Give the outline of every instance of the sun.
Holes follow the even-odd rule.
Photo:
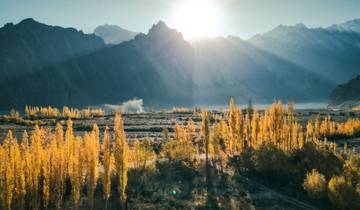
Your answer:
[[[183,34],[185,38],[196,38],[206,36],[212,36],[216,31],[216,27],[218,19],[218,12],[214,0],[185,0],[180,4],[176,6],[173,17],[173,26],[177,29]]]

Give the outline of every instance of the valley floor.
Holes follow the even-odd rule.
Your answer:
[[[173,133],[175,124],[185,125],[190,117],[198,128],[201,122],[201,117],[191,112],[177,112],[163,111],[161,112],[147,112],[135,114],[122,114],[126,133],[128,140],[141,139],[148,137],[152,140],[161,141],[163,137],[162,132],[164,128],[167,128],[169,132],[169,138],[174,138],[174,133]],[[295,114],[301,124],[306,126],[306,123],[318,116],[321,118],[325,118],[326,116],[330,116],[332,120],[339,122],[344,122],[350,118],[360,119],[360,111],[336,111],[328,109],[301,109],[299,110],[295,110]],[[73,119],[75,133],[81,135],[85,132],[91,130],[94,123],[96,123],[102,132],[107,125],[112,128],[114,119],[114,115],[107,115],[100,117],[95,117],[79,119]],[[25,125],[21,123],[13,123],[5,122],[0,120],[0,141],[5,137],[8,130],[11,129],[16,136],[20,137],[23,130],[31,131],[33,129],[33,125]],[[55,128],[56,122],[61,121],[65,123],[66,119],[57,118],[39,118],[43,124],[52,128]],[[360,144],[360,139],[356,138],[354,139],[341,139],[340,143],[347,140],[352,145]],[[222,111],[212,111],[213,114],[218,115],[223,115]],[[264,110],[259,110],[260,114]]]
[[[205,205],[207,197],[203,172],[204,170],[203,161],[204,157],[197,157],[201,162],[176,162],[169,164],[156,160],[156,171],[139,172],[129,166],[129,177],[128,189],[132,189],[128,192],[128,209],[135,209],[189,209],[206,209]],[[243,173],[235,170],[243,170],[235,165],[231,165],[231,157],[229,166],[224,169],[213,169],[216,178],[213,183],[215,198],[220,209],[269,210],[314,210],[327,209],[329,205],[323,205],[318,201],[311,200],[299,187],[291,189],[291,183],[287,183],[287,186],[282,188],[280,184],[273,184],[252,174],[245,171]],[[186,126],[189,118],[193,120],[197,131],[201,128],[201,116],[192,112],[177,112],[164,111],[154,113],[122,114],[127,141],[150,139],[160,146],[164,136],[164,129],[169,130],[168,139],[174,139],[174,129],[176,125]],[[351,118],[360,119],[360,112],[350,111],[335,111],[323,109],[308,109],[306,110],[295,110],[294,113],[301,125],[305,126],[308,121],[319,115],[321,119],[331,115],[332,121],[343,122]],[[76,136],[84,136],[85,132],[90,132],[94,123],[98,125],[100,132],[100,139],[103,139],[104,130],[108,125],[112,133],[114,125],[114,115],[104,115],[106,116],[77,119],[73,119],[73,129]],[[34,126],[21,122],[12,122],[0,121],[0,140],[4,139],[8,130],[12,131],[19,140],[24,129],[30,133]],[[29,121],[37,120],[42,125],[55,130],[56,123],[60,122],[65,125],[67,119],[59,118],[34,118]],[[348,147],[360,147],[360,138],[353,138],[349,139],[334,139],[339,146],[343,146],[346,141]],[[95,196],[95,206],[102,206],[102,197],[98,192]],[[139,180],[135,180],[144,174],[147,183],[139,186]],[[213,110],[212,115],[216,122],[216,115],[223,117],[223,112]],[[220,167],[218,163],[212,167]],[[174,190],[178,195],[171,194]],[[264,112],[259,109],[259,113]],[[199,135],[199,131],[195,135]]]

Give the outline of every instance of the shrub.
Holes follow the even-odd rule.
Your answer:
[[[306,177],[304,181],[304,188],[311,197],[315,199],[319,199],[323,197],[325,194],[327,185],[326,182],[324,175],[323,175],[316,170],[314,168],[311,172],[307,173]]]
[[[191,141],[185,141],[171,140],[173,141],[169,141],[164,144],[162,149],[161,156],[171,161],[176,160],[191,159],[194,155],[194,151],[195,153],[194,147]]]
[[[344,175],[346,179],[346,180],[350,181],[353,186],[355,186],[358,184],[360,184],[360,156],[356,154],[351,154],[348,160],[345,161],[344,166]]]
[[[289,164],[289,160],[285,153],[272,144],[264,144],[259,147],[259,149],[255,150],[253,154],[252,160],[254,165],[255,170],[257,171],[259,176],[262,176],[268,180],[271,181],[287,182],[287,180],[291,178],[290,171],[291,173],[291,165]]]
[[[342,176],[336,176],[332,177],[328,184],[328,195],[329,199],[334,206],[339,209],[344,210],[350,210],[357,209],[359,208],[359,204],[357,204],[355,191],[350,183]]]
[[[324,175],[326,180],[328,180],[335,175],[339,175],[343,173],[343,165],[344,161],[343,161],[342,157],[335,154],[328,148],[318,147],[312,143],[306,143],[302,149],[294,151],[291,155],[291,161],[294,166],[295,172],[301,179],[297,181],[301,182],[303,181],[307,172],[313,169],[315,169],[319,172]]]

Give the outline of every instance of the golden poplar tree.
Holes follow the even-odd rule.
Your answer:
[[[70,159],[69,164],[70,164],[69,171],[69,176],[71,184],[71,197],[72,209],[74,210],[78,209],[79,202],[80,198],[80,193],[82,181],[82,159],[81,152],[82,142],[81,138],[77,136],[78,137],[74,137],[72,141],[71,140],[72,144],[70,147],[70,153],[68,158]]]
[[[95,147],[96,151],[96,154],[98,154],[100,150],[100,133],[98,125],[95,122],[93,125],[92,135],[93,133],[96,149]]]
[[[116,169],[117,174],[118,178],[118,188],[120,203],[122,208],[126,207],[125,206],[126,200],[126,194],[125,192],[127,184],[128,158],[128,146],[126,140],[126,136],[124,131],[123,124],[121,117],[119,113],[115,114],[114,125],[114,153]]]
[[[91,209],[93,209],[94,203],[94,195],[97,182],[98,178],[98,160],[99,156],[98,151],[98,144],[97,140],[98,136],[98,130],[97,126],[93,126],[95,128],[92,133],[84,135],[84,142],[85,160],[87,176],[87,191],[89,207]]]
[[[32,192],[32,202],[33,208],[34,210],[38,210],[40,207],[40,177],[41,173],[43,156],[42,139],[42,130],[36,125],[32,133],[31,138],[31,143],[32,163],[32,184],[31,188]]]
[[[252,129],[251,127],[252,132],[251,130],[251,136],[250,140],[251,138],[250,144],[252,148],[256,148],[258,144],[258,136],[259,130],[258,132],[259,126],[259,115],[257,111],[254,111],[251,123]]]
[[[24,165],[25,161],[24,161],[21,153],[22,153],[21,149],[17,142],[18,141],[13,141],[14,153],[14,166],[15,172],[14,170],[15,179],[16,199],[17,205],[19,209],[25,208],[26,184],[26,180],[25,178]]]
[[[242,112],[240,108],[237,108],[236,111],[236,120],[235,124],[236,132],[236,139],[234,139],[234,145],[236,154],[238,154],[241,152],[242,152],[244,145],[244,130],[243,125],[244,127],[244,121]]]
[[[70,172],[71,174],[73,164],[72,163],[72,156],[71,154],[73,153],[74,141],[75,138],[73,132],[73,123],[71,119],[68,119],[67,122],[67,126],[65,134],[64,151],[64,155],[66,158],[66,162],[65,162],[67,174],[70,176]]]
[[[111,153],[110,142],[109,129],[110,128],[106,127],[104,132],[102,149],[103,151],[103,168],[104,170],[102,176],[102,189],[105,202],[105,209],[107,209],[110,196],[111,192],[111,169],[112,171],[111,164]]]
[[[314,126],[312,122],[313,121],[309,121],[307,122],[306,131],[306,139],[305,137],[306,142],[309,141],[313,141],[314,131]]]
[[[27,195],[30,195],[32,192],[32,185],[33,181],[32,170],[33,172],[32,165],[32,155],[30,151],[29,140],[28,134],[26,130],[23,131],[21,146],[22,155],[23,165],[24,174],[25,178],[26,188]],[[25,203],[26,205],[26,200]]]
[[[187,134],[187,140],[192,141],[195,135],[196,127],[196,126],[193,120],[191,119],[193,118],[189,118],[187,124],[186,132]]]
[[[156,156],[154,152],[153,151],[150,140],[146,137],[143,141],[135,140],[132,141],[132,146],[129,152],[129,159],[133,167],[137,169],[141,174],[146,168],[150,167],[149,162],[153,161]]]
[[[66,173],[66,163],[65,148],[64,135],[63,126],[59,123],[58,122],[55,129],[56,147],[56,151],[57,151],[55,155],[56,157],[56,163],[55,161],[54,166],[53,175],[55,180],[54,187],[54,197],[55,201],[54,201],[56,209],[62,209],[62,204],[63,198]]]
[[[245,116],[244,129],[244,138],[246,143],[245,144],[246,147],[250,147],[252,146],[251,143],[251,117],[249,112],[247,112]]]
[[[3,145],[0,144],[0,177],[2,177],[0,180],[0,207],[1,209],[5,209],[5,205],[6,201],[5,196],[6,188],[5,184],[5,180],[6,162],[6,151]]]
[[[203,137],[205,149],[205,166],[206,184],[208,195],[207,202],[210,209],[214,206],[213,189],[211,177],[210,166],[210,153],[212,149],[212,146],[210,140],[210,122],[209,117],[210,113],[206,111],[202,113],[202,125]]]
[[[162,140],[164,141],[168,141],[169,137],[168,133],[169,135],[169,132],[167,128],[163,128],[162,133]]]
[[[52,142],[49,149],[44,151],[42,157],[42,185],[43,203],[44,209],[47,209],[49,205],[50,199],[51,178],[51,164],[55,150],[55,138],[53,137],[54,138],[50,141]]]
[[[15,166],[14,159],[14,140],[15,142],[13,135],[11,131],[9,131],[5,139],[3,144],[2,165],[2,173],[1,180],[2,182],[0,187],[1,189],[1,203],[4,209],[7,210],[11,210],[13,202],[15,186],[15,173],[14,164]]]
[[[228,120],[228,124],[230,128],[230,132],[231,134],[235,133],[236,127],[236,107],[234,98],[231,97],[230,100],[229,105]]]

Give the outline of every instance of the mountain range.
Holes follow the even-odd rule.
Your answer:
[[[129,41],[133,39],[138,33],[136,32],[130,31],[126,29],[119,27],[121,26],[114,25],[104,24],[106,25],[102,25],[95,28],[94,33],[95,35],[100,37],[104,40],[106,44],[118,44],[125,41]]]
[[[354,78],[343,84],[338,85],[331,93],[330,95],[329,104],[331,106],[338,106],[347,105],[351,106],[356,104],[360,104],[360,75],[358,75],[358,76]]]
[[[334,24],[327,29],[333,30],[347,32],[355,32],[360,33],[360,26],[359,28],[360,23],[360,19],[354,19],[356,20],[351,20],[341,24]]]
[[[16,80],[16,77],[24,75],[30,75],[47,66],[59,64],[69,59],[70,59],[105,48],[105,44],[102,39],[94,35],[84,34],[84,33],[73,28],[64,28],[56,26],[50,26],[37,22],[30,18],[26,19],[15,25],[10,22],[0,29],[0,67],[1,81],[7,80],[9,79]]]
[[[61,106],[65,105],[80,106],[108,103],[117,103],[131,99],[138,96],[151,104],[158,101],[176,104],[192,104],[191,97],[193,81],[191,77],[192,47],[183,40],[181,34],[166,27],[164,23],[160,22],[150,29],[147,35],[141,34],[136,36],[134,40],[116,45],[111,45],[95,52],[81,55],[56,65],[48,66],[34,73],[18,77],[14,80],[5,81],[0,84],[2,105],[9,106],[20,106],[24,104],[36,104]]]
[[[334,30],[333,27],[325,28],[318,28],[310,29],[301,23],[294,26],[285,26],[281,25],[268,32],[254,36],[248,42],[268,52],[283,58],[300,66],[315,74],[332,81],[338,84],[346,81],[354,77],[359,73],[360,59],[360,33],[354,31],[357,27],[360,31],[360,20],[344,23],[343,28],[347,28],[347,25],[352,25],[353,30]],[[342,29],[342,24],[337,26]]]
[[[170,28],[162,20],[151,27],[147,34],[140,33],[123,39],[121,31],[113,32],[105,28],[115,28],[111,26],[103,26],[94,31],[97,35],[84,33],[75,29],[46,25],[27,18],[16,25],[9,23],[0,29],[0,42],[2,47],[0,51],[0,72],[2,73],[0,87],[0,108],[22,107],[26,104],[33,105],[47,105],[60,106],[64,105],[81,106],[109,103],[115,104],[137,97],[142,98],[146,105],[163,107],[177,105],[225,104],[231,95],[241,102],[245,102],[251,97],[255,103],[266,103],[276,99],[292,99],[296,101],[325,101],[335,86],[359,74],[360,55],[360,34],[355,30],[360,27],[359,21],[348,22],[342,26],[312,29],[300,24],[293,26],[279,26],[271,31],[257,35],[246,41],[234,36],[186,41],[180,32]],[[110,33],[106,35],[99,35],[100,29]]]

